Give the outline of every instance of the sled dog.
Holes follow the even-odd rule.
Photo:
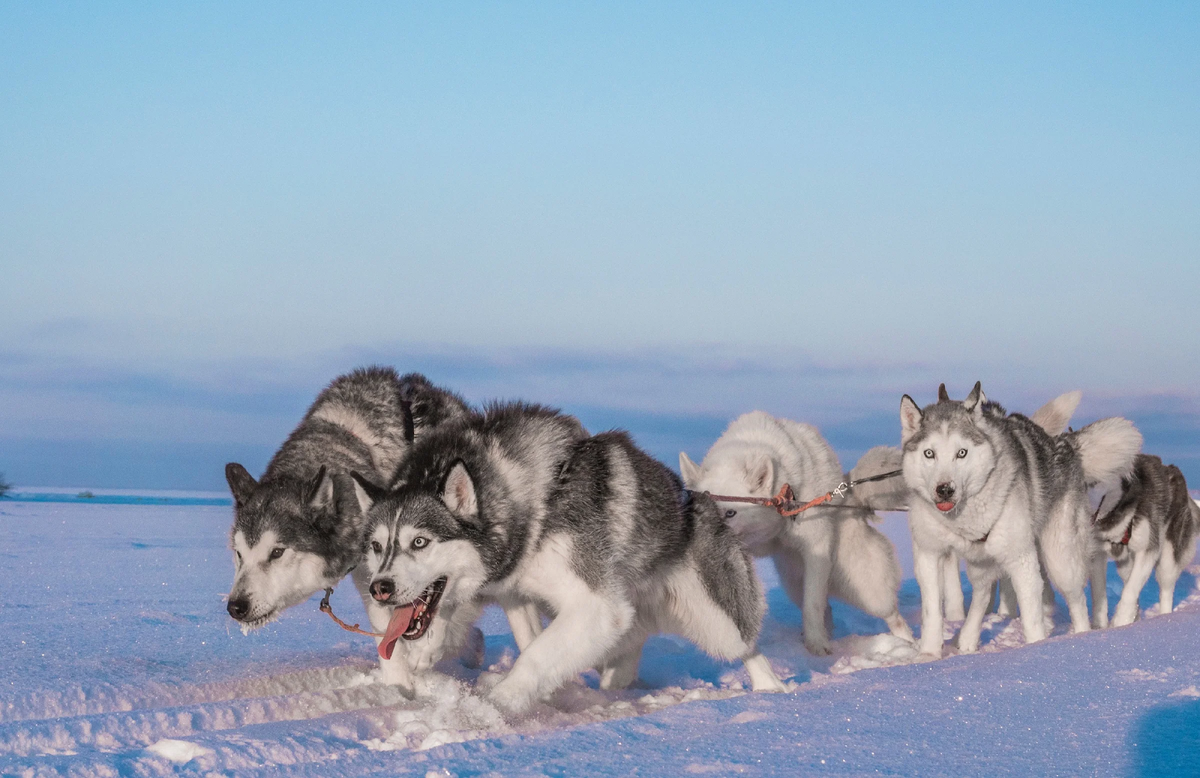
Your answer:
[[[686,492],[672,472],[637,449],[625,433],[611,432],[588,438],[576,420],[539,407],[507,405],[490,408],[480,420],[438,430],[416,446],[391,492],[383,495],[361,480],[357,494],[368,516],[366,567],[372,571],[372,589],[397,606],[389,636],[418,634],[443,603],[500,602],[506,609],[532,603],[552,617],[549,626],[524,647],[509,673],[489,690],[489,699],[502,709],[516,714],[557,689],[569,678],[592,667],[601,667],[601,688],[621,688],[635,680],[641,647],[647,636],[662,629],[685,635],[711,655],[728,660],[744,658],[755,689],[783,689],[767,662],[754,648],[765,605],[749,558],[725,527],[712,500]]]
[[[943,398],[922,409],[906,394],[900,406],[904,479],[910,491],[909,517],[914,547],[914,566],[922,596],[921,653],[941,657],[943,561],[951,551],[966,559],[968,576],[976,592],[987,592],[1001,575],[1011,577],[1027,643],[1045,638],[1040,552],[1049,580],[1065,595],[1074,632],[1090,629],[1084,589],[1096,544],[1090,525],[1086,484],[1110,481],[1130,472],[1142,438],[1130,421],[1120,418],[1105,419],[1056,438],[1022,414],[1008,414],[999,404],[987,401],[978,382],[963,403]],[[974,597],[958,637],[958,650],[968,653],[977,651],[981,624],[991,597]]]
[[[1180,573],[1195,557],[1197,531],[1200,527],[1200,507],[1190,498],[1183,473],[1175,465],[1164,465],[1160,457],[1142,454],[1136,458],[1132,472],[1116,481],[1094,485],[1090,493],[1095,504],[1093,529],[1107,551],[1096,555],[1097,574],[1102,581],[1109,553],[1114,558],[1124,586],[1112,620],[1113,627],[1131,624],[1138,616],[1138,598],[1151,573],[1156,572],[1160,593],[1159,614],[1165,614],[1173,611],[1175,585]],[[1093,610],[1107,618],[1107,598],[1105,588],[1093,589]]]
[[[1058,396],[1039,408],[1029,419],[1053,437],[1065,432],[1083,394],[1076,390]],[[877,510],[883,507],[907,507],[909,499],[908,489],[902,478],[861,485],[854,491],[858,498]],[[965,618],[963,589],[959,570],[960,562],[958,555],[952,551],[943,562],[944,581],[942,591],[945,619],[959,622]],[[903,452],[895,447],[879,446],[868,451],[850,473],[851,479],[901,469]],[[1018,611],[1015,594],[1010,579],[1002,577],[993,593],[995,608],[1000,615],[1008,617],[1015,616]],[[1053,609],[1054,597],[1043,566],[1043,599],[1048,609]],[[950,401],[946,388],[944,383],[938,389],[939,401]]]
[[[420,440],[431,428],[471,414],[466,404],[457,396],[434,386],[418,373],[398,376],[392,368],[368,367],[339,377],[320,393],[304,417],[271,460],[260,480],[256,481],[240,463],[226,465],[226,477],[234,499],[234,520],[230,536],[235,559],[235,577],[227,601],[228,614],[249,630],[275,619],[282,611],[339,582],[361,559],[363,526],[350,471],[356,471],[377,484],[388,484],[415,440]],[[366,571],[354,570],[354,580],[373,624],[387,620],[388,613],[369,597]],[[384,676],[411,688],[407,668],[400,659],[382,663]]]
[[[899,613],[897,596],[901,575],[893,544],[867,521],[876,517],[852,492],[851,500],[833,507],[818,506],[796,517],[785,517],[771,507],[743,503],[717,502],[721,516],[755,557],[771,556],[787,595],[801,608],[805,648],[812,654],[830,654],[830,638],[825,620],[830,595],[886,622],[893,635],[912,642],[912,631]],[[799,498],[806,500],[826,492],[840,484],[844,475],[834,451],[815,427],[757,411],[737,417],[710,449],[699,466],[681,451],[678,464],[687,488],[719,495],[771,497],[787,482]]]

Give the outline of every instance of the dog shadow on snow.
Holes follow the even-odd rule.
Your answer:
[[[1200,698],[1192,697],[1173,701],[1151,709],[1132,730],[1127,742],[1131,756],[1130,775],[1146,778],[1169,776],[1196,775],[1200,769]]]

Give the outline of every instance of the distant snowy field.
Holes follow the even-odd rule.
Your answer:
[[[780,695],[750,694],[742,668],[712,661],[682,640],[661,636],[647,643],[638,688],[622,693],[599,693],[593,672],[521,721],[507,722],[470,690],[477,674],[449,661],[412,702],[374,679],[373,642],[341,631],[310,602],[259,632],[243,637],[223,611],[233,566],[226,547],[230,508],[202,503],[146,505],[0,501],[0,773],[4,775],[631,775],[1200,775],[1200,594],[1195,567],[1181,579],[1176,595],[1181,611],[1158,619],[1151,608],[1131,627],[1068,637],[1062,604],[1052,640],[1020,648],[1020,625],[991,618],[981,654],[912,665],[913,649],[885,636],[882,623],[835,604],[836,656],[815,659],[801,649],[799,613],[780,589],[769,564],[760,566],[771,606],[761,645],[792,692]],[[482,625],[487,636],[487,666],[502,671],[516,653],[504,618],[489,610]],[[334,609],[350,621],[362,620],[362,609],[348,581],[335,592]],[[912,554],[902,514],[884,521],[908,571]],[[914,627],[918,622],[919,594],[911,577],[902,589],[902,609]],[[1158,601],[1153,580],[1141,595],[1144,608]],[[1110,564],[1110,599],[1114,604],[1121,584]]]

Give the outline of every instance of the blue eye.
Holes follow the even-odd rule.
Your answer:
[[[417,536],[412,542],[412,547],[414,550],[418,550],[427,546],[429,541],[428,539],[422,536]]]
[[[927,449],[923,451],[925,458],[929,459],[933,459],[936,455],[932,449]]]
[[[966,457],[968,453],[967,449],[963,448],[958,450],[957,454],[957,458],[961,459]]]

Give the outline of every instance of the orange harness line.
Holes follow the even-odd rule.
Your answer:
[[[370,632],[360,629],[359,624],[350,625],[338,618],[333,612],[329,601],[333,590],[332,588],[326,588],[324,597],[321,602],[319,607],[320,611],[328,614],[333,621],[343,629],[347,631],[366,636],[383,638],[385,633]]]

